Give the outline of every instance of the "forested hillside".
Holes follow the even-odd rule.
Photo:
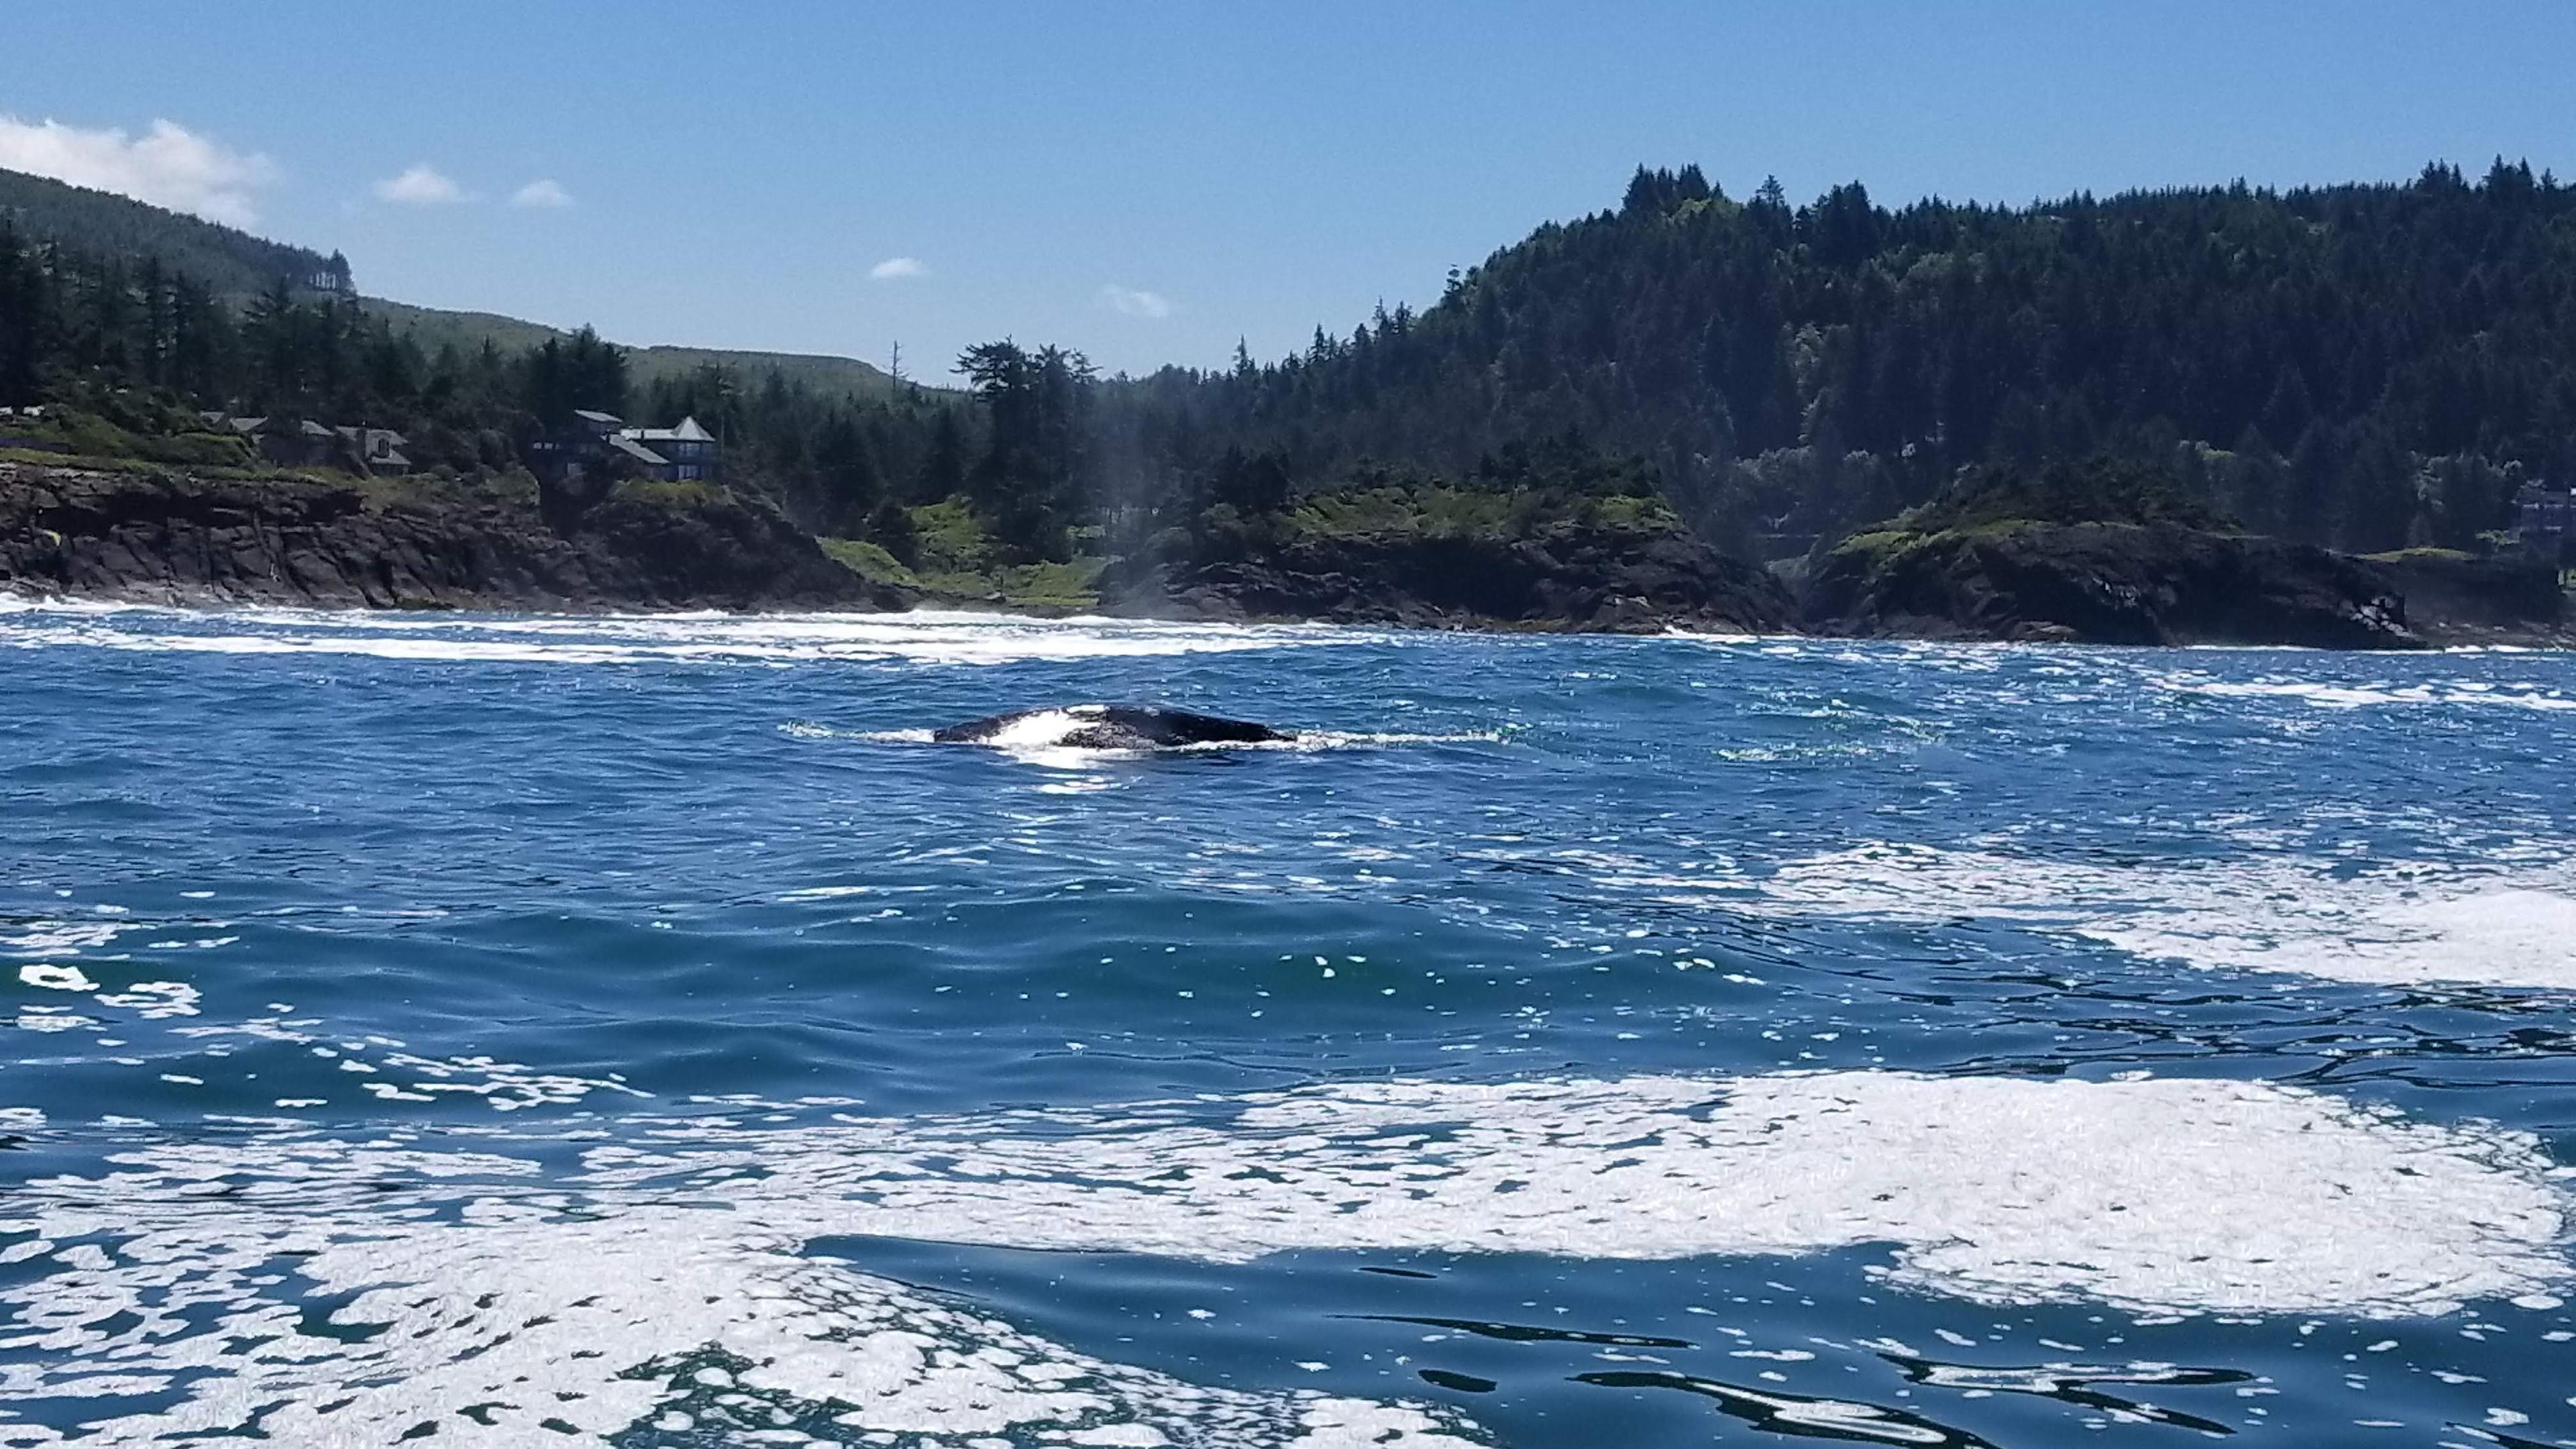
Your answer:
[[[1568,436],[1647,459],[1695,522],[1738,549],[1780,553],[1921,500],[1963,464],[2113,454],[2171,467],[2251,527],[2358,549],[2461,542],[2505,523],[2516,477],[2576,478],[2576,189],[2499,161],[2474,185],[2451,166],[2430,166],[2413,183],[2270,191],[2239,186],[2071,199],[2018,208],[1922,201],[1890,212],[1853,184],[1795,208],[1769,182],[1739,202],[1691,169],[1637,173],[1619,210],[1540,230],[1451,281],[1444,299],[1422,314],[1381,313],[1345,337],[1319,331],[1306,355],[1210,376],[1170,371],[1129,390],[1126,432],[1159,472],[1198,475],[1224,447],[1277,452],[1301,481],[1371,458],[1457,474],[1537,439]]]
[[[252,297],[281,281],[299,289],[324,279],[340,291],[352,284],[346,259],[253,236],[237,229],[104,192],[0,168],[0,215],[24,238],[65,244],[85,254],[157,259],[164,270],[184,273],[217,295]]]

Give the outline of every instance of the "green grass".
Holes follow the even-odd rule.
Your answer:
[[[672,480],[628,479],[618,483],[608,496],[609,501],[669,507],[696,507],[723,502],[730,496],[721,485],[701,480]]]
[[[1831,547],[1831,556],[1862,559],[1871,567],[1882,567],[1916,550],[1945,541],[2007,538],[2030,530],[2048,528],[2110,532],[2138,532],[2147,525],[2124,521],[2103,521],[2068,523],[2016,517],[1983,519],[1929,530],[1904,527],[1911,515],[1901,515],[1891,523],[1899,526],[1884,526],[1848,536]]]
[[[886,396],[896,390],[894,380],[877,365],[849,357],[656,345],[628,347],[630,382],[639,394],[660,380],[680,377],[705,364],[726,367],[753,383],[775,369],[792,385],[802,384],[824,395]],[[572,336],[570,330],[494,313],[427,308],[382,298],[361,297],[361,310],[385,320],[398,332],[409,331],[422,348],[433,355],[442,345],[452,345],[462,354],[472,355],[488,340],[505,353],[520,352]]]
[[[170,420],[167,414],[147,414],[152,427],[140,431],[123,427],[105,417],[75,408],[56,406],[39,419],[12,418],[0,423],[0,433],[36,442],[58,444],[69,451],[55,456],[58,462],[74,457],[85,461],[116,459],[195,468],[259,469],[263,466],[256,450],[236,434],[191,428],[157,431]],[[31,455],[48,453],[43,447],[17,450]],[[198,421],[194,414],[183,415],[190,424]]]
[[[524,470],[514,469],[500,474],[467,478],[443,478],[433,474],[355,478],[342,474],[313,475],[356,488],[371,511],[399,510],[434,511],[460,506],[493,504],[535,511],[541,498],[536,480]]]
[[[1362,538],[1386,541],[1419,538],[1518,540],[1559,528],[1609,533],[1650,535],[1686,531],[1679,517],[1660,498],[1623,494],[1596,494],[1525,488],[1503,491],[1418,484],[1329,490],[1300,498],[1287,515],[1288,534],[1297,541],[1320,544]]]
[[[1921,541],[1925,536],[1902,530],[1883,529],[1849,535],[1830,550],[1833,554],[1869,558],[1875,561],[1883,561]]]
[[[2477,556],[2462,550],[2428,546],[2401,549],[2363,555],[2367,561],[2386,564],[2403,564],[2411,562],[2441,562],[2458,563],[2473,562]]]
[[[917,533],[910,585],[934,597],[959,602],[999,603],[1007,607],[1047,611],[1079,612],[1097,607],[1099,600],[1097,582],[1109,560],[1098,554],[1078,554],[1065,562],[1006,563],[992,537],[965,503],[954,499],[908,509]],[[878,577],[845,556],[841,560],[869,577]],[[884,550],[861,544],[879,555]]]
[[[919,576],[876,543],[863,540],[822,536],[817,540],[828,556],[863,578],[873,582],[919,590],[925,587]]]
[[[1006,566],[997,571],[995,582],[1006,603],[1021,608],[1080,611],[1096,608],[1099,602],[1098,580],[1109,560],[1098,555],[1077,555],[1068,561]]]
[[[66,454],[26,448],[0,448],[0,462],[96,472],[158,476],[172,473],[177,465],[149,458],[100,454]],[[297,481],[345,484],[353,481],[348,475],[317,469],[283,470],[267,467],[185,465],[189,476],[242,481]]]
[[[1104,556],[1079,555],[1067,561],[1017,565],[999,565],[980,571],[916,571],[919,588],[935,596],[959,602],[997,603],[1013,608],[1053,611],[1086,611],[1099,605],[1097,581],[1108,561]]]
[[[994,568],[999,562],[993,539],[965,502],[953,499],[908,509],[916,531],[915,569],[923,574],[979,574]]]

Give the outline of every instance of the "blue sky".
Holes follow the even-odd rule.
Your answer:
[[[1869,3],[1344,4],[596,5],[462,2],[434,7],[283,3],[12,5],[0,78],[0,166],[43,160],[349,256],[364,290],[410,301],[597,326],[616,340],[884,355],[899,339],[910,370],[934,380],[965,344],[1007,334],[1080,347],[1110,370],[1223,362],[1240,336],[1265,358],[1299,346],[1318,322],[1344,334],[1376,303],[1435,299],[1449,266],[1471,264],[1541,222],[1611,206],[1634,165],[1696,162],[1739,197],[1774,172],[1796,199],[1856,177],[1888,204],[1926,194],[1994,200],[2245,178],[2268,184],[2407,177],[2435,156],[2477,169],[2498,152],[2576,176],[2576,7],[2559,0],[2084,5]]]

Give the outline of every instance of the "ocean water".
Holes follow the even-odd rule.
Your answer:
[[[2576,1443],[2576,1314],[2568,1228],[2576,1083],[2576,665],[2560,655],[2107,651],[1763,640],[1484,637],[955,617],[549,619],[15,607],[0,624],[0,1446],[257,1440],[294,1445],[1533,1446],[1833,1443],[2036,1448],[2082,1442],[2508,1446]],[[1000,709],[1097,699],[1170,702],[1308,730],[1296,745],[1145,756],[928,744],[928,728]]]

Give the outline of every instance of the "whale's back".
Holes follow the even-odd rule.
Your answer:
[[[968,721],[933,732],[935,742],[984,744],[1008,748],[1150,749],[1209,744],[1245,744],[1284,741],[1294,736],[1263,724],[1186,711],[1131,705],[1088,704],[1009,712]]]
[[[1014,709],[1008,714],[993,714],[932,732],[939,745],[996,745],[1023,750],[1168,750],[1185,745],[1261,745],[1272,740],[1291,740],[1289,733],[1248,719],[1227,719],[1219,714],[1194,714],[1186,709],[1159,709],[1141,704],[1067,704],[1056,709]]]

